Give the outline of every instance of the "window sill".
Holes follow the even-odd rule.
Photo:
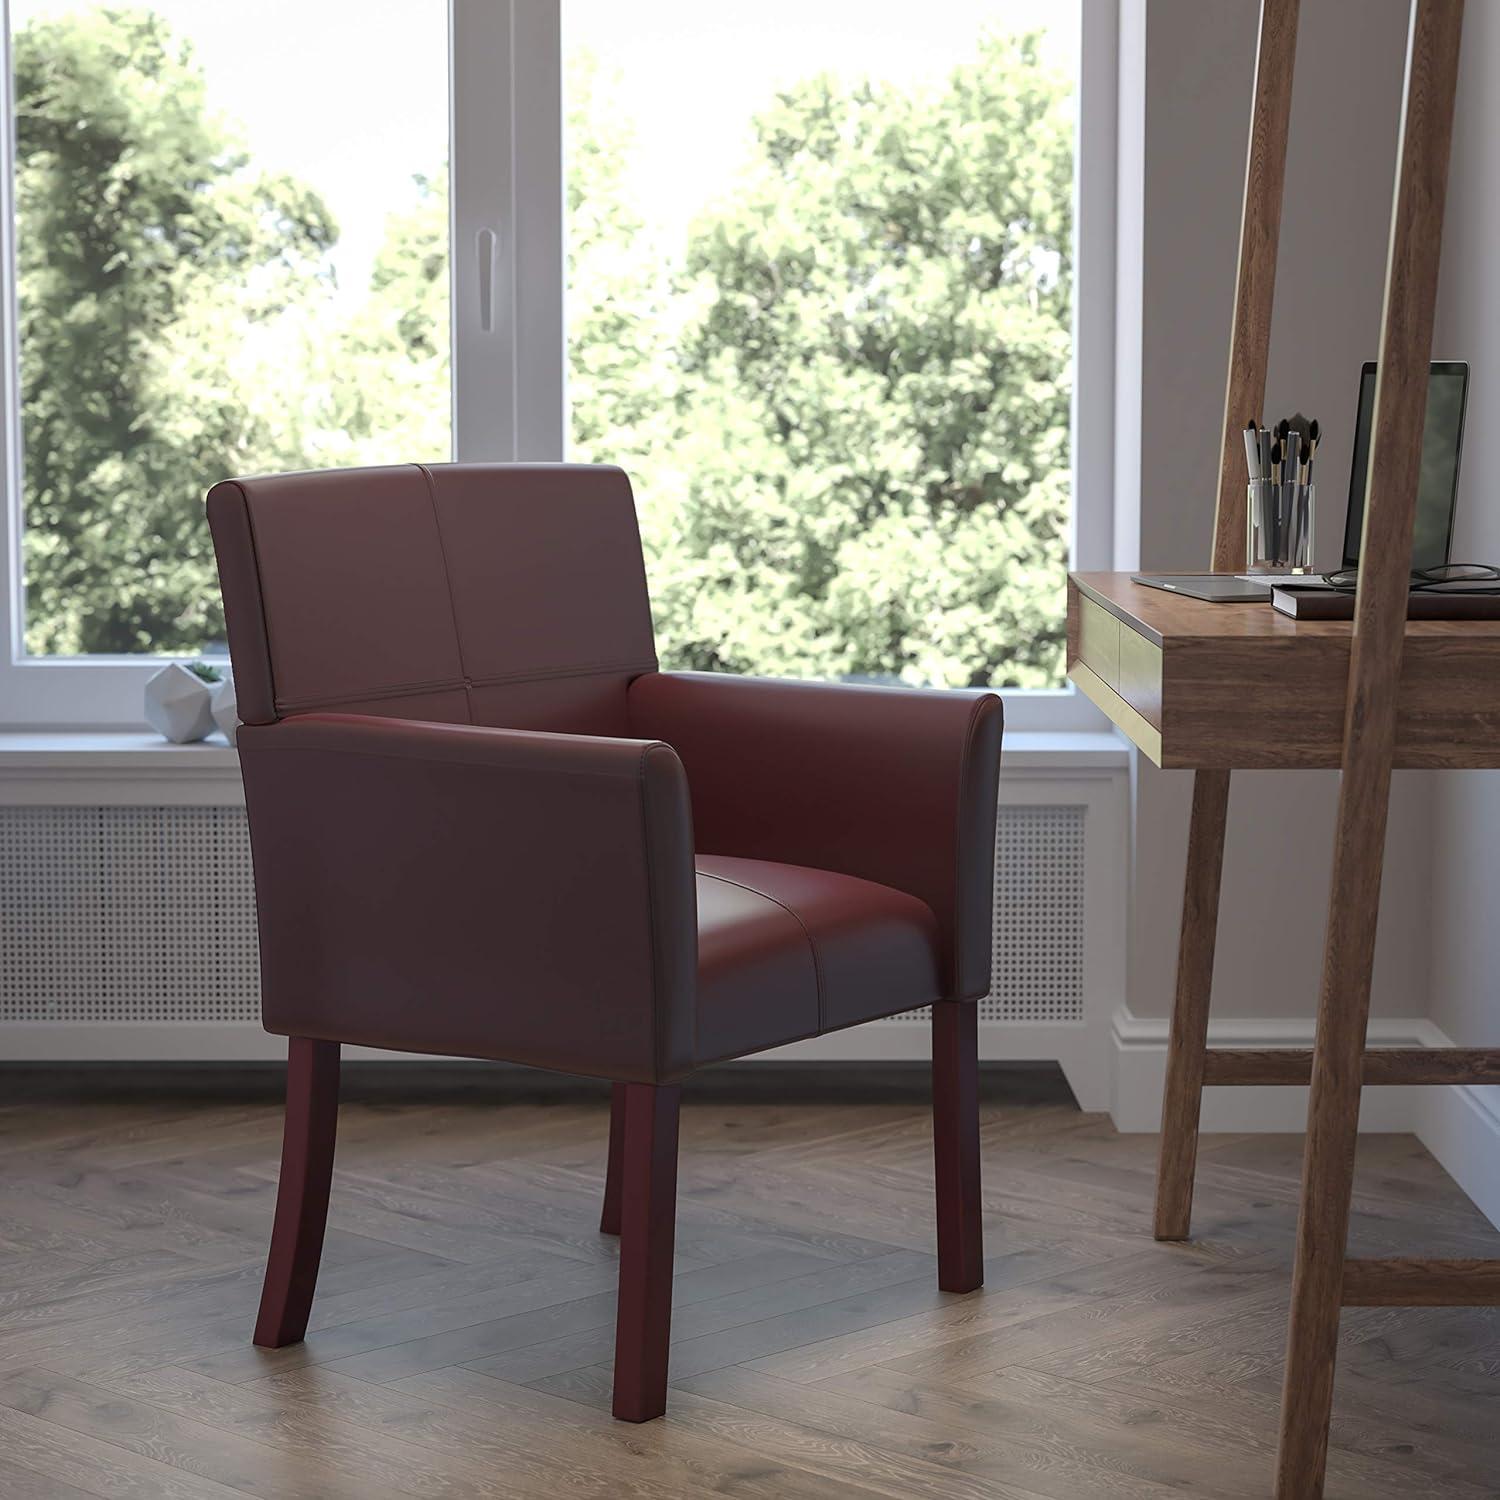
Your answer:
[[[0,805],[197,805],[214,806],[237,805],[243,802],[237,752],[217,734],[203,742],[184,745],[170,743],[147,731],[129,732],[34,731],[0,733]]]
[[[1007,731],[1004,736],[1002,750],[1002,774],[1014,770],[1074,771],[1127,770],[1130,762],[1130,747],[1121,735],[1111,730],[1086,732]]]
[[[173,745],[148,732],[0,732],[0,805],[239,805],[243,800],[237,752],[217,734],[202,743]],[[1002,775],[1113,774],[1129,767],[1129,748],[1116,733],[1016,731],[1005,735]]]

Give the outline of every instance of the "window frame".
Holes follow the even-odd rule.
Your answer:
[[[462,461],[561,460],[565,451],[566,391],[562,0],[449,0],[451,369],[454,457]],[[1113,559],[1116,119],[1118,0],[1076,0],[1081,10],[1075,155],[1072,497],[1069,567],[1108,568]],[[14,143],[9,2],[0,0],[0,296],[0,632],[0,729],[139,729],[144,684],[171,656],[26,657],[24,650],[18,348],[14,245]],[[1086,731],[1106,727],[1102,714],[1069,683],[1053,690],[1006,689],[1008,727],[1017,730]],[[481,257],[491,264],[491,326],[481,325]]]

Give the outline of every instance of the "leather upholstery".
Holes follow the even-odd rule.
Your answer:
[[[994,827],[1003,716],[1000,698],[988,693],[950,693],[659,672],[634,680],[629,695],[632,733],[672,744],[686,766],[693,802],[696,845],[700,852],[777,860],[861,877],[917,896],[936,914],[941,938],[943,984],[949,998],[973,999],[986,993],[990,983]]]
[[[695,921],[690,814],[686,782],[674,751],[655,743],[338,715],[304,715],[273,726],[244,726],[238,734],[256,874],[265,1026],[272,1032],[396,1049],[494,1058],[631,1081],[654,1081],[686,1073],[694,1063]]]
[[[507,1060],[634,1082],[666,1082],[707,1063],[940,1000],[971,999],[988,988],[993,836],[1002,711],[998,697],[658,673],[630,485],[619,469],[558,465],[442,465],[280,476],[221,483],[208,496],[242,718],[240,747],[255,864],[266,1028],[293,1036]]]
[[[414,465],[232,480],[215,486],[208,499],[244,723],[260,724],[300,712],[333,711],[607,735],[628,733],[624,695],[629,679],[656,666],[643,564],[629,481],[616,467],[570,465]]]
[[[698,1063],[735,1056],[927,1004],[940,998],[937,924],[929,908],[916,898],[874,883],[827,871],[758,860],[702,855],[696,859],[698,903]]]

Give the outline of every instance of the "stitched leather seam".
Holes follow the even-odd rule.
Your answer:
[[[631,672],[638,674],[656,670],[657,663],[654,658],[647,661],[613,661],[552,668],[528,669],[468,679],[470,686],[486,686],[555,678],[569,678]]]
[[[422,475],[426,486],[443,566],[445,586],[450,608],[450,619],[454,634],[460,674],[464,681],[465,705],[470,723],[474,722],[468,675],[464,660],[464,650],[462,637],[459,627],[446,546],[436,497],[434,480],[426,464],[415,464]]]
[[[792,917],[802,931],[807,942],[814,969],[819,1030],[821,1035],[825,1022],[825,989],[818,949],[806,924],[798,913],[788,905],[769,893],[726,876],[707,871],[695,870],[696,874],[755,894],[771,902]]]
[[[250,753],[273,752],[280,756],[292,754],[329,754],[419,763],[465,765],[504,771],[508,774],[542,774],[561,777],[608,779],[622,779],[630,774],[628,770],[598,770],[559,766],[554,764],[528,766],[482,757],[469,758],[460,756],[425,753],[424,749],[416,749],[409,753],[380,749],[368,749],[351,745],[294,745],[272,744],[256,746]],[[464,726],[482,728],[488,726]]]
[[[469,688],[632,672],[637,673],[652,671],[655,665],[636,662],[619,662],[575,667],[549,668],[478,678],[467,677],[434,679],[356,690],[336,696],[323,695],[298,699],[275,699],[279,709],[304,709],[346,702],[373,700],[439,691],[457,691]]]
[[[335,695],[320,695],[303,698],[277,698],[277,707],[284,709],[306,709],[341,703],[383,699],[443,691],[461,690],[466,684],[464,679],[445,678],[425,680],[352,690],[347,693]]]

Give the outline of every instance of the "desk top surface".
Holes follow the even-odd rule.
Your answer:
[[[1352,621],[1300,621],[1279,613],[1267,603],[1212,603],[1134,584],[1124,572],[1072,575],[1069,599],[1068,668],[1070,677],[1139,748],[1163,767],[1308,768],[1340,764],[1353,629]],[[1396,764],[1403,767],[1500,768],[1500,621],[1490,620],[1408,621],[1399,685]]]
[[[1262,638],[1279,640],[1349,638],[1353,621],[1300,621],[1274,610],[1268,602],[1230,603],[1207,602],[1134,583],[1129,572],[1088,572],[1069,575],[1081,592],[1157,646],[1180,640],[1199,639],[1224,642]],[[1470,641],[1485,639],[1500,648],[1500,620],[1408,620],[1406,630],[1408,639],[1461,636]]]

